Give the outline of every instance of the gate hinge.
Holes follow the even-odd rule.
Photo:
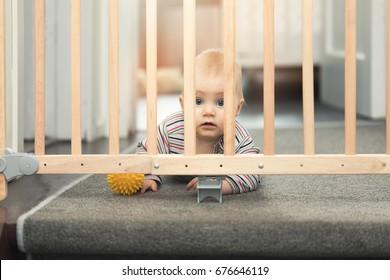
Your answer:
[[[0,157],[0,173],[3,173],[7,181],[8,182],[15,178],[19,176],[26,175],[31,175],[37,173],[39,166],[39,161],[32,155],[24,153],[17,153],[9,148],[5,148],[5,156]]]

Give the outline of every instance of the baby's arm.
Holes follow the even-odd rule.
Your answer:
[[[260,176],[256,175],[230,175],[226,176],[226,180],[231,187],[232,191],[231,193],[242,193],[251,191],[255,190],[260,182]],[[260,154],[260,149],[254,145],[253,140],[249,134],[246,129],[239,125],[239,129],[236,131],[240,131],[239,136],[242,137],[236,149],[235,154]]]
[[[231,187],[232,191],[232,193],[242,193],[251,191],[255,190],[260,182],[260,177],[257,175],[230,175],[225,177]]]
[[[232,186],[230,184],[227,180],[223,180],[222,183],[222,193],[223,195],[232,194],[233,192]]]

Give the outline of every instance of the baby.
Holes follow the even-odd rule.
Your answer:
[[[196,96],[195,100],[196,150],[196,154],[223,154],[224,150],[224,142],[223,138],[224,132],[224,56],[223,51],[215,49],[211,49],[203,52],[196,57],[195,62],[195,84]],[[158,127],[158,152],[161,154],[184,154],[184,113],[181,111],[168,116]],[[259,176],[255,175],[228,175],[222,184],[222,194],[242,193],[254,190],[257,186],[259,182]],[[257,154],[261,151],[254,145],[253,140],[247,131],[241,124],[236,121],[235,130],[235,154]],[[240,112],[244,103],[241,82],[241,68],[236,62],[235,77],[236,91],[235,106],[236,117]],[[140,192],[143,193],[148,190],[156,191],[162,182],[161,177],[154,175],[146,175]],[[138,146],[137,154],[147,153],[147,139],[144,139]],[[197,189],[198,178],[193,178],[186,186],[186,190]],[[183,97],[182,94],[179,99],[183,111]]]

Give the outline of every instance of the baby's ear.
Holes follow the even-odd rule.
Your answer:
[[[181,107],[182,111],[184,111],[184,102],[183,95],[181,95],[179,96],[179,100]]]
[[[239,115],[241,110],[243,106],[245,101],[244,100],[242,97],[239,102],[237,107],[236,116],[237,116]]]

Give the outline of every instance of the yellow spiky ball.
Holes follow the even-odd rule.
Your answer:
[[[132,195],[141,189],[142,185],[144,181],[144,174],[110,174],[108,175],[107,176],[107,182],[112,191],[117,194],[124,195]]]

